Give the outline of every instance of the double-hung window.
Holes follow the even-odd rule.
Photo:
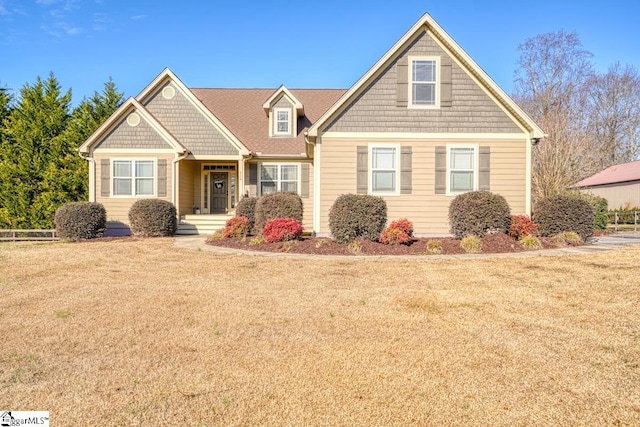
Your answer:
[[[260,165],[260,194],[263,195],[278,191],[299,193],[300,164],[263,164]]]
[[[399,175],[398,171],[399,153],[399,145],[370,145],[370,152],[371,165],[370,172],[370,183],[369,187],[371,193],[388,194],[398,194],[398,181]]]
[[[415,107],[429,108],[438,106],[438,93],[437,89],[438,69],[438,59],[429,57],[416,57],[409,60],[409,76],[410,106]]]
[[[449,193],[462,193],[475,190],[477,178],[477,162],[476,147],[470,146],[449,146],[448,150],[449,162]]]
[[[112,194],[115,196],[128,196],[132,197],[155,196],[155,160],[113,160],[112,165],[113,176],[112,181]]]
[[[275,108],[274,111],[274,135],[291,135],[291,110],[287,108]]]

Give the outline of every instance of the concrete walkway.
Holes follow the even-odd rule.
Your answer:
[[[593,244],[585,246],[509,253],[485,254],[428,255],[360,255],[356,256],[344,255],[319,255],[250,251],[206,245],[206,236],[201,235],[183,236],[176,236],[174,242],[176,247],[193,250],[208,251],[224,254],[305,259],[379,259],[383,258],[404,259],[476,259],[499,258],[518,258],[548,256],[556,256],[610,251],[617,250],[627,245],[640,244],[640,234],[625,233],[623,234],[615,234],[594,238]]]

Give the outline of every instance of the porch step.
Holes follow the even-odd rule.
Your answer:
[[[226,221],[234,216],[233,214],[208,215],[205,214],[201,215],[183,215],[178,223],[176,234],[181,235],[213,234],[216,231],[224,228]]]

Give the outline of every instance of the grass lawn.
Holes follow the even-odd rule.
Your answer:
[[[416,259],[412,260],[320,260],[220,254],[176,249],[171,238],[83,243],[0,244],[0,410],[50,410],[53,426],[97,425],[272,426],[368,426],[445,425],[476,426],[640,425],[640,246],[604,253],[550,257],[461,260]]]

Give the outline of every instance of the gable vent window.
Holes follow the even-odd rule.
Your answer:
[[[291,113],[289,109],[274,109],[275,122],[274,125],[274,134],[279,135],[287,135],[291,134]]]
[[[137,113],[133,112],[127,116],[127,124],[132,127],[135,127],[139,125],[140,121],[140,117]]]
[[[410,82],[409,86],[410,96],[410,102],[412,107],[424,108],[437,107],[439,99],[437,87],[438,81],[438,60],[435,58],[411,58],[409,74]]]
[[[171,86],[166,86],[162,91],[162,96],[166,99],[172,99],[175,95],[175,88]]]

